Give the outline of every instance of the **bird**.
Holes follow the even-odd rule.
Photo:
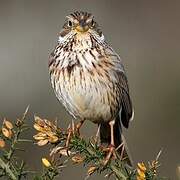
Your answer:
[[[122,125],[126,128],[128,128],[130,122],[133,118],[134,113],[129,90],[128,82],[124,66],[120,57],[113,49],[106,40],[102,32],[100,27],[91,13],[80,11],[75,11],[67,16],[64,25],[58,35],[58,40],[57,44],[49,57],[49,68],[50,80],[56,96],[58,100],[62,103],[66,110],[71,114],[74,119],[80,120],[76,127],[80,129],[84,121],[89,120],[98,125],[100,140],[101,144],[108,144],[109,150],[104,163],[107,164],[115,149],[119,147],[123,144],[125,144],[125,140],[122,131]],[[125,146],[123,153],[124,155],[128,156],[127,149]],[[132,164],[130,157],[127,157],[129,164]]]

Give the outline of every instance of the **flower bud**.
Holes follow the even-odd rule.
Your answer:
[[[0,139],[0,148],[4,148],[5,146],[5,141],[2,139]]]
[[[51,165],[51,164],[46,158],[42,158],[42,162],[45,167],[50,167]]]
[[[137,166],[137,180],[145,180],[146,179],[146,175],[145,174],[147,169],[146,168],[145,164],[142,162],[143,163],[138,163]]]
[[[68,156],[72,154],[72,152],[67,149],[62,148],[58,150],[58,153],[62,155],[63,156]]]
[[[4,118],[4,122],[3,123],[7,129],[11,129],[9,130],[13,129],[13,126],[11,122],[5,119]]]
[[[54,143],[56,143],[58,141],[58,137],[53,135],[54,136],[50,136],[49,138],[49,142]]]
[[[35,122],[34,127],[37,131],[39,131],[43,132],[44,130],[44,128],[43,128],[36,123]]]
[[[91,166],[88,170],[88,175],[90,175],[94,173],[96,171],[97,167],[93,166]]]
[[[38,146],[43,146],[47,144],[48,142],[48,140],[46,139],[42,140],[41,140],[37,142]]]
[[[139,169],[144,172],[146,171],[146,167],[145,167],[144,163],[139,163],[137,164]]]
[[[5,137],[10,138],[12,137],[12,131],[7,129],[8,128],[4,128],[3,126],[2,131],[2,133]]]

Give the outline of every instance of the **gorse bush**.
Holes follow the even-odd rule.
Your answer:
[[[59,127],[57,121],[51,121],[41,118],[37,116],[34,117],[34,127],[37,132],[33,137],[35,143],[33,140],[25,139],[23,137],[25,131],[27,135],[27,133],[30,128],[25,121],[28,110],[28,107],[23,115],[23,116],[15,121],[11,121],[6,119],[3,120],[0,135],[0,179],[9,179],[14,180],[29,179],[29,177],[34,177],[30,179],[39,180],[52,180],[58,177],[62,173],[64,168],[70,164],[68,162],[72,162],[71,164],[83,164],[85,169],[87,167],[87,173],[85,176],[86,179],[95,173],[100,174],[102,173],[106,178],[111,176],[118,180],[144,180],[165,179],[158,176],[158,171],[159,163],[158,161],[161,151],[157,156],[155,160],[147,163],[141,162],[137,164],[134,168],[128,166],[125,158],[123,159],[115,151],[115,156],[111,157],[107,164],[104,163],[106,155],[107,154],[105,150],[95,137],[90,139],[86,140],[77,133],[74,129],[75,127],[73,123],[65,130]],[[43,167],[42,171],[38,172],[31,171],[28,166],[24,161],[17,157],[17,152],[22,151],[27,152],[23,149],[18,147],[23,147],[23,143],[34,143],[40,146],[45,146],[50,143],[49,154],[36,160],[42,161]]]

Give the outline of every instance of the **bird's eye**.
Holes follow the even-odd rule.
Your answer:
[[[71,27],[72,27],[73,24],[72,21],[68,20],[68,26]]]
[[[91,27],[94,27],[95,26],[95,22],[92,18],[91,25]]]

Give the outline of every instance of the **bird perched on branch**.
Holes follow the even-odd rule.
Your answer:
[[[76,11],[66,17],[65,23],[59,35],[58,43],[57,45],[51,54],[49,60],[49,70],[52,86],[59,101],[64,105],[67,110],[75,119],[79,119],[80,121],[76,127],[79,129],[85,120],[89,120],[99,125],[100,129],[100,137],[101,143],[105,143],[109,145],[107,157],[104,164],[107,164],[115,149],[123,143],[123,140],[121,124],[128,129],[129,123],[133,116],[133,111],[126,74],[121,60],[119,56],[105,40],[104,36],[96,21],[94,19],[93,15],[89,13]],[[123,154],[127,155],[125,147]]]

